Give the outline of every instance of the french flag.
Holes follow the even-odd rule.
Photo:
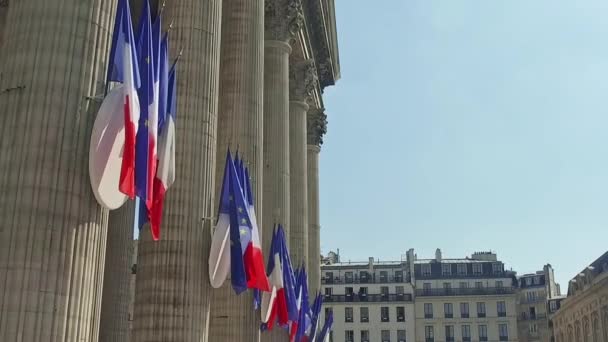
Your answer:
[[[135,186],[136,194],[145,204],[150,209],[152,197],[151,178],[149,181],[150,169],[150,151],[151,153],[150,145],[156,143],[156,138],[151,138],[152,133],[157,131],[151,121],[154,120],[155,113],[158,109],[156,108],[154,94],[154,68],[154,55],[152,39],[152,32],[149,1],[145,1],[143,12],[138,32],[138,46],[137,46],[142,83],[139,89],[139,95],[141,111],[139,121],[139,128],[136,137],[135,170]]]
[[[154,240],[160,239],[160,229],[162,218],[163,206],[166,190],[174,183],[175,179],[175,121],[177,106],[175,64],[167,74],[168,64],[168,46],[166,35],[162,42],[160,57],[161,62],[160,81],[160,113],[159,118],[162,118],[158,149],[158,164],[156,174],[153,185],[153,201],[152,206],[149,211],[149,215],[151,226],[152,236]]]
[[[286,325],[289,319],[288,314],[286,296],[284,286],[283,268],[282,265],[281,247],[276,228],[273,232],[270,249],[270,254],[268,259],[267,268],[269,282],[272,288],[271,292],[265,292],[262,294],[261,315],[261,320],[263,324],[263,330],[272,330],[275,322],[278,319],[280,325]]]
[[[242,159],[240,165],[243,174],[245,190],[244,192],[248,205],[248,211],[251,223],[251,227],[252,231],[250,236],[251,238],[246,247],[244,254],[244,261],[246,266],[247,280],[247,284],[248,288],[257,289],[268,292],[270,291],[270,287],[266,273],[263,254],[259,236],[259,232],[255,210],[254,201],[248,169],[244,165]]]
[[[112,46],[110,52],[109,64],[107,80],[108,85],[110,81],[123,83],[124,99],[124,109],[123,113],[125,125],[125,142],[121,167],[119,186],[119,190],[133,199],[135,195],[135,157],[137,125],[140,116],[137,90],[140,84],[137,56],[134,48],[135,42],[133,31],[129,6],[127,0],[119,0],[113,35]]]
[[[153,190],[155,176],[157,171],[158,159],[157,148],[160,111],[166,111],[166,107],[161,109],[160,106],[160,85],[162,57],[161,54],[162,26],[161,17],[158,16],[152,28],[152,52],[153,57],[152,61],[153,73],[153,101],[150,109],[148,121],[148,150],[147,187],[147,192],[146,207],[150,210],[152,207],[155,194]]]

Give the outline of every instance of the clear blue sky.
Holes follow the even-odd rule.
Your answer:
[[[366,260],[368,256],[397,260],[408,248],[415,248],[419,257],[432,257],[439,246],[445,257],[462,257],[478,250],[492,250],[519,274],[539,270],[546,263],[552,264],[565,293],[568,280],[608,249],[608,19],[608,3],[604,0],[567,1],[549,0],[468,1],[462,0],[336,0],[342,80],[324,92],[329,124],[321,156],[321,202],[322,252],[339,248],[343,259]]]

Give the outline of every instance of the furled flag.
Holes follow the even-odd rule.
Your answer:
[[[304,265],[300,268],[299,277],[299,306],[299,315],[298,322],[291,327],[296,329],[292,334],[295,335],[294,342],[302,342],[306,335],[306,331],[310,331],[312,321],[311,323],[308,291],[307,282],[308,282],[307,275]]]
[[[273,234],[270,249],[270,253],[268,258],[267,269],[269,281],[272,288],[271,292],[265,292],[262,294],[261,315],[261,320],[263,323],[262,330],[272,330],[277,317],[280,325],[286,325],[288,322],[288,315],[285,291],[283,284],[284,283],[282,262],[281,258],[282,248],[278,237],[277,230],[273,228]]]
[[[139,69],[141,73],[141,86],[139,90],[139,95],[141,110],[139,121],[139,128],[137,133],[136,142],[135,181],[136,195],[144,202],[147,207],[152,198],[152,191],[148,181],[149,170],[150,138],[150,121],[151,117],[155,111],[154,88],[154,56],[152,38],[152,33],[149,1],[145,0],[144,7],[138,32],[138,45]]]
[[[247,202],[247,207],[251,224],[251,238],[246,247],[244,257],[246,267],[247,279],[247,287],[268,292],[270,291],[270,285],[267,278],[262,249],[259,236],[259,232],[255,210],[253,194],[248,169],[244,165],[243,161],[241,158],[240,166],[243,174],[244,196]]]
[[[318,293],[311,309],[311,326],[310,331],[307,335],[306,342],[313,342],[315,337],[318,324],[320,318],[320,314],[323,302],[323,297],[321,293]]]
[[[161,49],[160,105],[163,120],[160,132],[158,151],[158,165],[156,175],[154,179],[153,194],[154,194],[152,207],[149,212],[152,232],[152,237],[157,241],[160,237],[160,230],[165,194],[167,190],[175,181],[175,125],[177,105],[176,78],[175,63],[169,72],[168,81],[166,74],[168,67],[168,46],[167,37],[165,36]]]
[[[212,239],[211,244],[209,260],[209,276],[212,287],[217,288],[221,287],[231,269],[230,250],[230,186],[229,171],[231,160],[230,152],[228,151],[226,157],[223,179],[220,193],[218,213],[218,217]]]
[[[140,115],[137,91],[140,85],[140,77],[135,49],[135,42],[132,25],[129,5],[127,0],[119,0],[114,29],[109,61],[107,80],[108,85],[110,81],[123,83],[124,99],[124,109],[123,113],[125,126],[125,143],[122,160],[119,184],[119,190],[131,198],[135,197],[135,150],[137,129],[137,125]]]
[[[316,342],[324,342],[328,339],[329,333],[333,324],[333,313],[334,312],[330,311],[325,320],[325,323],[320,333],[317,337]]]
[[[281,242],[281,260],[283,268],[283,285],[285,290],[285,294],[289,321],[293,322],[298,320],[299,313],[297,305],[296,288],[296,280],[294,272],[287,247],[286,239],[284,231],[280,224],[277,233]]]

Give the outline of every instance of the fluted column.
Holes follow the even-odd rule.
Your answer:
[[[238,151],[240,157],[244,158],[249,169],[253,188],[260,234],[264,234],[266,228],[261,221],[262,217],[263,123],[264,51],[264,0],[223,0],[222,9],[222,29],[220,75],[220,92],[218,117],[217,150],[218,156],[224,156],[228,147],[233,152]],[[212,290],[212,301],[209,336],[209,341],[240,341],[245,342],[258,341],[260,332],[260,314],[253,309],[253,301],[250,291],[236,297],[228,279],[221,289]],[[219,196],[224,166],[223,159],[216,164],[216,196]]]
[[[296,268],[304,264],[308,270],[308,231],[307,160],[307,114],[309,107],[307,103],[317,83],[314,60],[292,60],[290,66],[290,186],[290,244],[291,260]]]
[[[290,186],[289,137],[289,55],[291,51],[290,42],[300,30],[303,22],[302,6],[300,0],[265,0],[265,45],[264,68],[264,170],[263,199],[263,221],[266,225],[283,224],[288,239],[289,234],[290,214],[290,199],[289,190]],[[268,251],[272,235],[266,233],[263,238],[263,245],[264,251]]]
[[[0,0],[0,48],[2,47],[4,28],[4,27],[6,23],[6,18],[8,11],[8,7],[9,3],[8,0]],[[1,70],[1,65],[0,68]]]
[[[308,203],[309,243],[308,247],[309,253],[308,266],[309,274],[309,293],[315,293],[320,290],[320,222],[319,199],[319,159],[320,147],[323,141],[323,136],[326,131],[326,116],[322,109],[313,109],[308,112],[308,125],[307,129],[308,141],[307,155],[308,199]]]
[[[129,307],[131,299],[130,294],[131,271],[133,243],[134,201],[128,201],[120,208],[109,213],[105,267],[99,340],[101,342],[127,342],[129,335]]]
[[[104,269],[107,214],[96,202],[90,187],[88,168],[88,157],[91,129],[100,104],[90,99],[103,92],[106,66],[116,1],[34,0],[28,1],[11,1],[4,28],[0,57],[2,73],[0,80],[0,152],[0,268],[0,341],[97,341]]]
[[[160,241],[152,241],[149,229],[142,230],[139,241],[133,331],[134,342],[149,341],[208,341],[207,334],[209,321],[210,293],[207,261],[210,244],[210,224],[213,213],[215,185],[216,142],[219,74],[221,0],[168,0],[162,16],[173,19],[173,28],[171,32],[170,56],[175,57],[182,48],[183,54],[177,66],[177,89],[178,99],[176,129],[176,181],[168,190],[165,200]]]

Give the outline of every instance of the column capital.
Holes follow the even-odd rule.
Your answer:
[[[288,42],[294,39],[304,24],[304,15],[301,0],[265,0],[265,39],[270,40],[275,40]]]
[[[290,83],[290,100],[306,102],[312,95],[318,82],[317,71],[315,64],[314,59],[309,59],[305,60],[301,60],[290,63],[289,69]]]
[[[308,145],[321,146],[323,142],[323,136],[327,131],[327,117],[323,109],[314,108],[308,111],[307,118],[307,140]]]

